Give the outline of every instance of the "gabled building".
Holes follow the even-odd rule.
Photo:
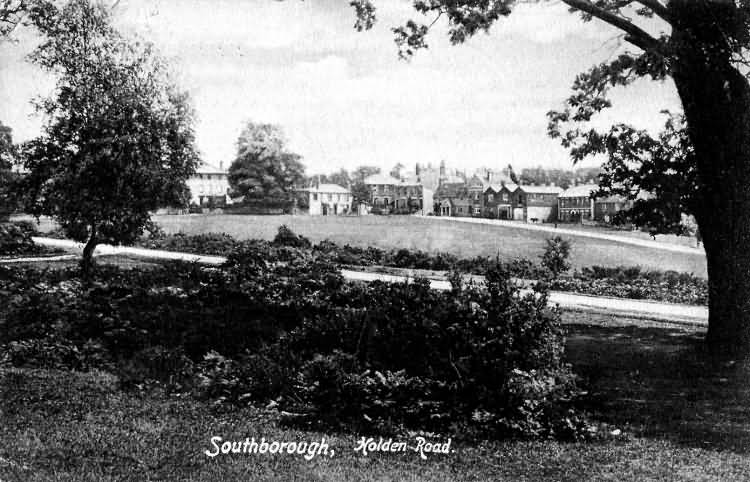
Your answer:
[[[516,205],[515,193],[518,189],[518,185],[511,183],[503,184],[491,184],[484,189],[483,196],[483,212],[484,217],[496,219],[505,219],[509,220],[514,219],[514,209]]]
[[[482,215],[484,203],[484,191],[490,184],[491,173],[485,180],[476,174],[466,182],[467,187],[468,199],[471,199],[471,215],[477,217]]]

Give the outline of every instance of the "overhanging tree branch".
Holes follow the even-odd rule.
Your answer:
[[[660,50],[661,44],[659,41],[641,28],[621,17],[613,13],[595,5],[590,0],[561,0],[571,7],[586,13],[615,27],[621,30],[627,34],[625,38],[627,41],[645,51],[652,50]]]

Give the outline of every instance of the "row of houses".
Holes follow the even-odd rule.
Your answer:
[[[368,206],[356,206],[350,188],[334,184],[316,183],[302,190],[308,194],[309,215],[362,214],[369,211],[386,214],[415,214],[446,216],[477,217],[535,222],[578,222],[587,221],[610,222],[616,213],[630,207],[630,202],[618,196],[599,198],[592,197],[599,187],[591,184],[573,186],[565,190],[555,185],[520,185],[513,182],[507,174],[484,170],[469,177],[446,173],[445,164],[441,163],[437,178],[429,170],[417,168],[415,175],[398,179],[386,174],[376,174],[365,179],[365,185],[371,190]],[[221,208],[231,203],[227,173],[225,169],[204,165],[187,181],[191,194],[191,204],[205,208]],[[420,174],[430,175],[427,181],[438,184],[434,191],[423,184]]]
[[[452,179],[448,176],[443,176],[441,171],[441,181],[435,193],[434,214],[442,216],[480,217],[531,222],[578,222],[587,221],[610,222],[619,211],[630,208],[630,202],[618,196],[599,198],[594,196],[599,187],[592,184],[578,185],[565,189],[551,184],[545,185],[522,185],[514,183],[508,175],[501,175],[493,179],[493,171],[485,171],[482,175],[476,174],[468,179]]]

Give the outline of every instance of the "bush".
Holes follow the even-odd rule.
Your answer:
[[[309,239],[301,235],[297,235],[285,225],[281,225],[278,229],[277,235],[273,238],[272,244],[279,246],[286,246],[305,249],[308,249],[312,248],[312,244]]]
[[[547,245],[541,261],[542,266],[547,269],[553,278],[557,278],[561,274],[570,269],[570,264],[568,260],[570,255],[570,242],[559,236],[553,238],[547,239]]]
[[[183,233],[178,233],[171,235],[165,235],[161,230],[141,239],[138,244],[144,248],[183,252],[196,254],[219,255],[225,255],[233,250],[240,243],[231,236],[225,233],[209,233],[194,235],[187,235]]]
[[[572,375],[562,361],[563,339],[559,324],[559,313],[546,307],[547,293],[541,290],[521,298],[505,266],[498,264],[488,271],[486,289],[456,287],[450,294],[431,291],[426,280],[405,284],[374,283],[364,288],[350,288],[349,306],[306,321],[284,339],[287,360],[296,360],[295,392],[287,400],[293,400],[285,408],[291,411],[305,411],[309,416],[302,420],[374,430],[385,430],[401,426],[444,431],[456,425],[495,436],[552,434],[565,424],[556,411],[560,400],[571,396],[574,387]],[[518,373],[524,374],[524,392],[519,389]],[[484,414],[480,424],[475,419],[477,413]]]
[[[12,255],[33,254],[40,251],[31,238],[37,233],[32,224],[28,222],[18,222],[16,223],[0,223],[0,255]]]

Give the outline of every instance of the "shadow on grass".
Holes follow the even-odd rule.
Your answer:
[[[613,424],[639,436],[666,439],[688,447],[731,451],[744,454],[750,453],[750,388],[747,383],[750,370],[747,366],[709,364],[701,354],[703,333],[692,331],[654,327],[569,325],[567,357],[575,372],[582,376],[589,393],[581,407],[590,412],[596,420]]]

